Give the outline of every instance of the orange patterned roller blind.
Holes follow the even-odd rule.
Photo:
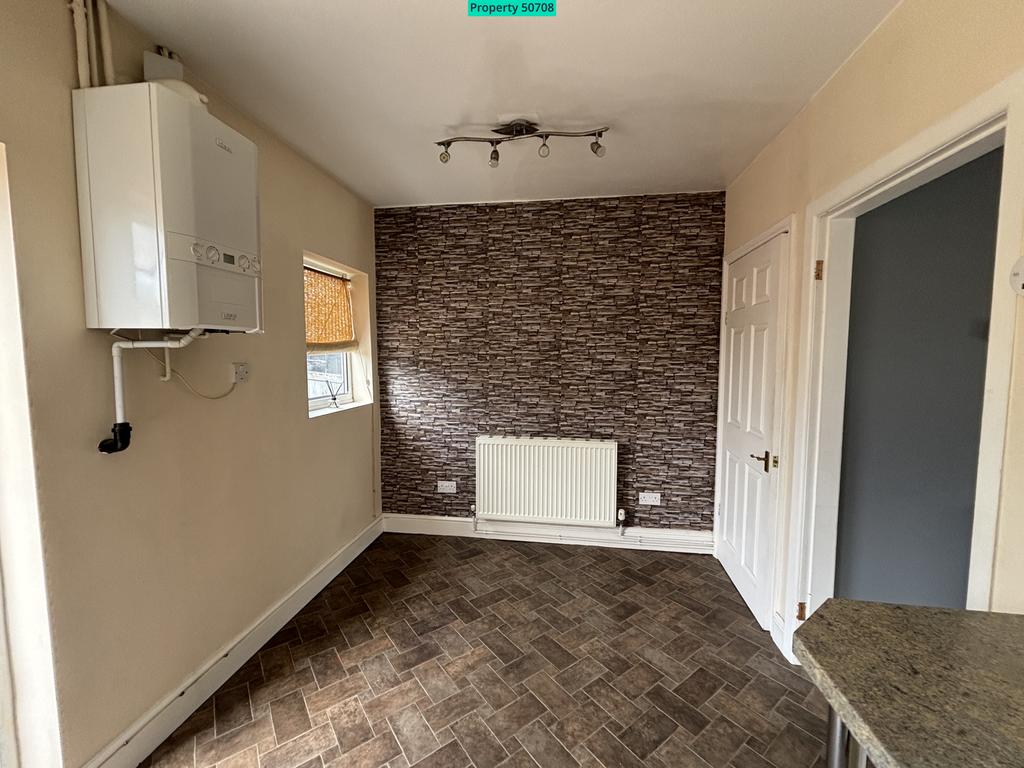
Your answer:
[[[352,316],[352,307],[348,280],[307,267],[304,271],[306,345],[309,350],[322,350],[342,349],[354,346],[356,342]]]

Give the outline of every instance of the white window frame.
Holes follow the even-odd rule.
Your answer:
[[[354,389],[352,377],[352,352],[344,350],[337,351],[313,352],[306,352],[307,362],[310,355],[326,355],[339,354],[343,356],[344,364],[349,391],[334,398],[326,396],[308,398],[308,361],[307,365],[307,392],[308,410],[312,413],[318,411],[328,410],[352,403],[354,399]]]

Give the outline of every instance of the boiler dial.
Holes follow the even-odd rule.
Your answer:
[[[239,258],[239,266],[244,270],[248,270],[250,267],[250,262],[249,258],[245,255],[241,255]]]
[[[220,253],[216,247],[211,245],[206,248],[206,258],[212,263],[217,262],[220,258]]]

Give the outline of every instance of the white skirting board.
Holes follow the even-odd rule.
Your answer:
[[[88,762],[82,768],[134,768],[160,744],[295,615],[378,537],[383,529],[383,521],[379,516],[359,533],[355,539],[318,568],[298,587],[269,610],[254,624],[210,659],[203,669],[167,696]]]
[[[713,554],[713,539],[711,531],[696,531],[639,527],[613,528],[594,528],[575,525],[535,524],[489,521],[477,521],[473,518],[383,513],[384,531],[389,532],[555,543],[703,554]]]

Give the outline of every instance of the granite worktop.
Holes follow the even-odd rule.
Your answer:
[[[1024,767],[1024,615],[1015,615],[905,606],[831,598],[795,633],[793,649],[805,670],[878,768],[909,768]]]

